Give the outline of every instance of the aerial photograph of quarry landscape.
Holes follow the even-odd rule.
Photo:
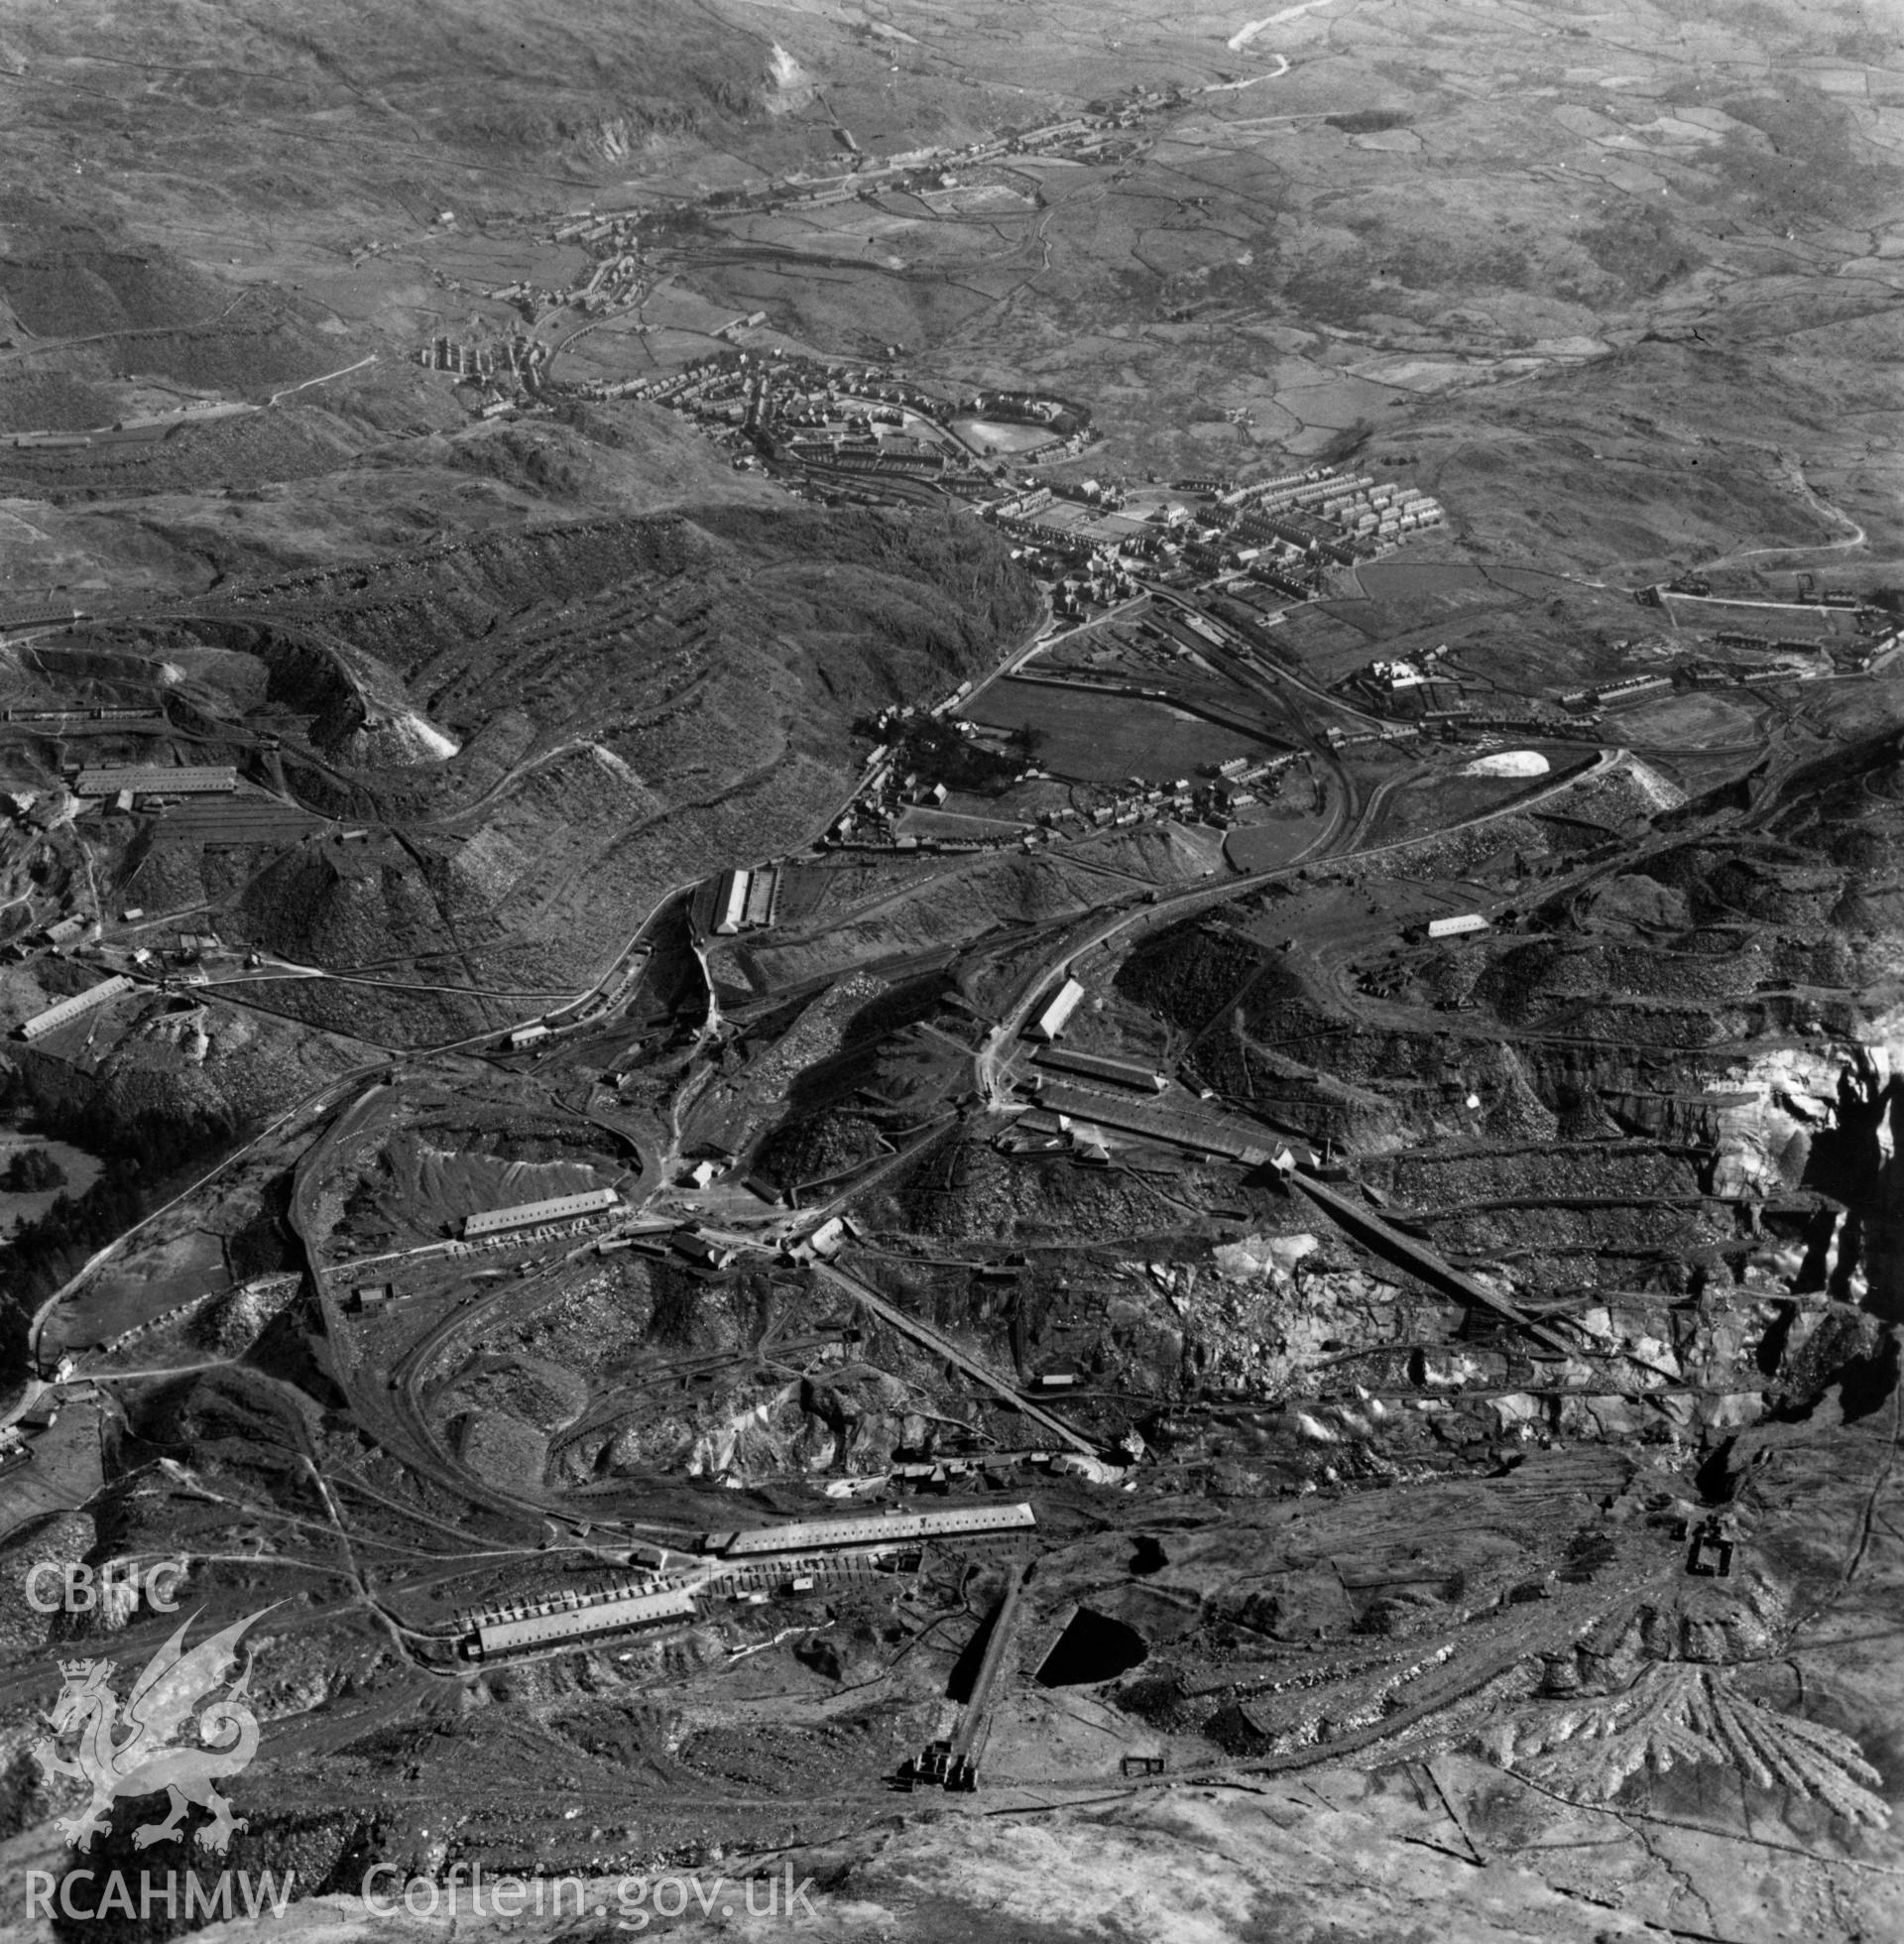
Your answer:
[[[0,0],[0,1939],[35,1944],[793,1939],[894,1944],[1884,1944],[1904,1922],[1904,3],[1822,0]]]

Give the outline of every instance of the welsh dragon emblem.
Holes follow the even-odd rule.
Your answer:
[[[83,1851],[107,1826],[115,1800],[166,1792],[170,1811],[164,1820],[142,1826],[133,1835],[137,1848],[181,1838],[180,1824],[191,1803],[207,1808],[214,1821],[195,1832],[198,1845],[224,1853],[234,1832],[248,1826],[214,1784],[246,1768],[258,1749],[259,1727],[249,1704],[249,1657],[235,1682],[225,1683],[238,1658],[237,1641],[268,1608],[228,1627],[187,1651],[182,1645],[192,1618],[187,1618],[137,1677],[123,1711],[109,1684],[115,1662],[85,1658],[60,1663],[64,1684],[47,1720],[54,1733],[37,1744],[32,1752],[45,1779],[60,1776],[83,1780],[93,1792],[86,1808],[58,1822],[67,1842]],[[176,1746],[176,1739],[199,1704],[197,1735],[202,1747]],[[77,1734],[77,1748],[70,1759],[59,1752],[61,1739]]]

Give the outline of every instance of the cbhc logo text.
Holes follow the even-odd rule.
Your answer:
[[[188,1571],[183,1562],[172,1560],[146,1566],[132,1560],[112,1560],[97,1568],[85,1561],[42,1560],[30,1568],[25,1585],[26,1598],[32,1610],[45,1614],[133,1608],[142,1594],[148,1608],[166,1614],[177,1610],[178,1589]]]

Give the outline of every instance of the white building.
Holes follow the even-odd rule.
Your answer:
[[[1429,939],[1439,939],[1471,933],[1489,928],[1489,919],[1479,913],[1465,913],[1430,920],[1427,929]]]
[[[719,935],[734,935],[740,930],[745,919],[750,883],[752,874],[744,869],[723,873],[716,892],[714,932]]]
[[[1039,1015],[1029,1030],[1031,1037],[1047,1041],[1054,1040],[1061,1034],[1084,995],[1084,988],[1076,979],[1068,977],[1056,995]]]

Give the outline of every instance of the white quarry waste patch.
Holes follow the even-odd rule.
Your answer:
[[[765,1402],[749,1407],[739,1418],[705,1431],[695,1441],[686,1464],[687,1476],[717,1476],[732,1471],[743,1432],[750,1427],[765,1430],[770,1420],[769,1406]]]
[[[1278,78],[1289,71],[1290,63],[1286,57],[1277,54],[1278,68],[1237,80],[1207,84],[1200,92],[1206,93],[1232,91],[1239,91],[1252,86],[1263,80]],[[1248,264],[1251,259],[1251,253],[1246,251],[1239,261]]]
[[[1625,766],[1633,782],[1654,809],[1665,810],[1682,806],[1688,799],[1685,791],[1641,759],[1627,752],[1625,756]]]
[[[1482,778],[1535,778],[1549,774],[1551,767],[1548,759],[1538,751],[1520,750],[1496,752],[1477,759],[1464,767],[1460,774],[1465,777]]]
[[[749,1451],[766,1453],[766,1471],[782,1468],[785,1456],[774,1434],[775,1419],[799,1397],[798,1384],[787,1384],[775,1394],[700,1430],[686,1458],[685,1470],[690,1477],[724,1478],[728,1483],[746,1485],[746,1459]]]
[[[1727,1196],[1756,1192],[1769,1193],[1796,1186],[1804,1172],[1813,1136],[1837,1126],[1839,1081],[1844,1062],[1826,1048],[1789,1047],[1753,1056],[1738,1070],[1710,1082],[1709,1091],[1732,1098],[1715,1110],[1718,1138],[1712,1192]]]
[[[768,64],[768,86],[763,92],[763,104],[770,114],[780,115],[802,108],[816,96],[817,86],[810,74],[791,54],[776,44],[772,48]]]
[[[458,754],[461,745],[444,732],[414,712],[406,712],[392,725],[408,741],[413,739],[422,748],[440,760],[446,760]]]
[[[641,787],[641,780],[623,758],[598,743],[590,743],[589,748],[600,766],[619,781],[637,788]]]
[[[886,1471],[828,1481],[822,1489],[826,1497],[836,1499],[849,1499],[878,1497],[885,1492],[890,1476]]]
[[[1307,1232],[1284,1236],[1246,1237],[1235,1243],[1216,1247],[1212,1258],[1221,1275],[1236,1279],[1244,1279],[1278,1273],[1287,1275],[1305,1258],[1318,1250],[1320,1245],[1316,1236]]]
[[[1097,1458],[1075,1453],[1064,1453],[1052,1461],[1052,1470],[1055,1475],[1077,1477],[1095,1485],[1109,1485],[1121,1482],[1125,1478],[1127,1468],[1115,1466]]]
[[[412,709],[395,707],[385,714],[386,705],[371,707],[361,734],[371,744],[380,760],[405,765],[431,764],[448,760],[460,752],[460,743]]]
[[[1904,1073],[1904,1004],[1871,1016],[1866,1030],[1868,1035],[1863,1044],[1863,1051],[1870,1065],[1873,1084],[1881,1088]]]
[[[1296,19],[1317,8],[1331,4],[1333,0],[1299,0],[1298,4],[1292,5],[1264,18],[1247,23],[1226,43],[1231,51],[1237,51],[1248,45],[1268,28]]]

